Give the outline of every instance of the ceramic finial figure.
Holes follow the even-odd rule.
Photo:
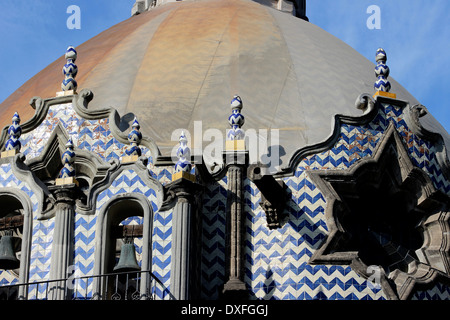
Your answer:
[[[140,131],[140,125],[136,117],[135,118],[132,125],[132,129],[129,133],[128,136],[128,140],[130,143],[130,145],[125,152],[127,156],[141,156],[142,151],[139,145],[142,139],[142,135]]]
[[[70,137],[68,141],[66,144],[66,151],[63,153],[62,158],[63,168],[61,169],[59,178],[63,178],[62,179],[66,178],[75,177],[75,169],[73,165],[75,161],[75,157],[74,146],[71,138]]]
[[[21,147],[21,143],[19,139],[22,133],[22,129],[20,125],[20,120],[19,113],[15,112],[12,119],[12,123],[8,129],[8,131],[9,139],[6,141],[5,148],[6,151],[15,150],[19,152]]]
[[[75,79],[76,76],[78,71],[78,67],[76,66],[75,62],[77,58],[77,53],[74,47],[73,46],[69,46],[66,51],[65,57],[67,61],[62,70],[65,77],[65,78],[62,82],[61,87],[62,91],[76,91],[77,87],[77,83]]]
[[[388,78],[390,72],[389,68],[386,64],[387,58],[386,52],[381,48],[379,48],[376,53],[376,60],[377,64],[375,68],[375,74],[377,78],[377,80],[374,85],[374,89],[377,91],[389,92],[391,88],[391,85],[387,78]]]
[[[231,102],[231,106],[232,112],[228,119],[231,128],[228,132],[227,136],[227,140],[243,140],[245,137],[245,132],[241,128],[245,122],[245,117],[239,112],[242,110],[243,106],[241,98],[235,95]]]
[[[185,135],[184,130],[181,134],[179,139],[180,145],[177,150],[177,154],[178,160],[175,165],[175,172],[183,172],[190,173],[192,166],[189,160],[191,156],[190,149],[187,145],[188,140],[187,139]]]

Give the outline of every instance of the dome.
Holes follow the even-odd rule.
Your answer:
[[[122,118],[125,131],[135,116],[139,119],[143,135],[150,137],[156,142],[162,155],[169,155],[177,140],[172,140],[172,131],[182,128],[194,132],[194,121],[202,121],[202,129],[216,128],[225,132],[229,127],[227,120],[231,110],[229,103],[235,94],[243,99],[242,113],[246,119],[244,130],[278,129],[280,144],[284,149],[281,155],[281,166],[286,165],[293,153],[300,148],[324,141],[331,134],[335,114],[359,116],[363,113],[355,107],[355,100],[362,93],[373,93],[374,75],[374,61],[369,61],[345,43],[313,24],[288,14],[249,0],[200,0],[167,3],[123,21],[77,47],[78,90],[89,89],[95,94],[89,109],[115,107]],[[61,69],[65,62],[63,55],[27,82],[0,105],[2,125],[8,125],[12,114],[18,111],[25,122],[35,113],[28,103],[32,96],[52,97],[59,91],[62,78]],[[392,90],[399,98],[413,105],[419,102],[391,77]],[[427,122],[433,127],[439,125],[433,118]],[[374,43],[374,54],[378,46]]]

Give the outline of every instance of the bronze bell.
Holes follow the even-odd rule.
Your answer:
[[[126,238],[124,243],[121,248],[120,256],[119,260],[117,264],[114,268],[113,270],[116,272],[126,272],[139,271],[140,269],[136,257],[136,253],[134,244],[131,239]]]
[[[15,269],[19,268],[20,264],[20,260],[18,260],[14,251],[13,246],[13,237],[9,235],[5,235],[1,237],[0,242],[0,269],[10,270],[11,269]]]

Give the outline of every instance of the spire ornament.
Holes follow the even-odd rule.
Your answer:
[[[242,100],[239,96],[235,95],[231,102],[232,114],[229,116],[228,121],[231,127],[227,134],[227,138],[226,149],[229,150],[241,150],[245,149],[245,133],[242,127],[245,122],[245,117],[241,113],[243,106]]]
[[[19,115],[16,111],[12,118],[12,123],[9,127],[7,133],[8,131],[9,138],[6,142],[5,146],[5,150],[6,151],[2,152],[2,157],[7,157],[12,156],[20,152],[21,147],[21,143],[19,139],[22,133],[22,129],[20,125],[20,119]]]
[[[195,181],[195,176],[191,174],[192,165],[189,159],[190,159],[191,155],[191,151],[187,144],[188,140],[183,130],[179,139],[180,145],[178,148],[176,153],[178,160],[175,165],[175,172],[172,178],[173,181],[182,178],[187,178],[188,180]]]
[[[75,159],[75,155],[73,143],[71,138],[70,137],[68,141],[66,144],[66,150],[63,154],[62,156],[62,160],[64,167],[61,169],[60,174],[60,178],[66,178],[75,177],[75,170],[73,166]]]
[[[377,78],[376,82],[374,84],[374,88],[376,92],[374,96],[380,95],[392,98],[396,98],[396,94],[389,93],[391,89],[391,85],[388,79],[390,71],[389,67],[386,65],[387,57],[385,50],[383,48],[379,48],[376,52],[376,60],[377,64],[375,68],[375,74]]]
[[[140,131],[140,125],[136,117],[135,117],[132,125],[132,129],[129,133],[128,136],[128,140],[130,144],[130,145],[125,151],[126,156],[123,157],[122,161],[125,162],[133,162],[137,160],[142,154],[141,147],[140,149],[139,145],[142,139],[142,134]]]
[[[77,58],[77,52],[73,46],[69,46],[66,51],[65,56],[66,60],[66,64],[63,66],[62,71],[65,78],[64,79],[61,84],[61,88],[62,92],[57,93],[57,96],[74,94],[77,89],[77,83],[75,79],[78,72],[78,68],[75,62]]]
[[[135,117],[132,125],[132,129],[128,135],[128,141],[130,142],[130,146],[125,152],[128,156],[134,155],[141,156],[141,150],[138,145],[139,145],[142,139],[142,135],[140,131],[140,125],[136,117]]]
[[[66,144],[66,150],[63,154],[61,158],[63,165],[63,167],[60,172],[59,177],[56,181],[56,185],[61,185],[70,184],[74,183],[78,185],[78,183],[75,178],[76,172],[74,167],[75,159],[75,153],[72,138],[69,138]]]

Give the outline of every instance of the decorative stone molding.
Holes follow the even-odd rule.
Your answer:
[[[87,89],[82,89],[79,94],[73,97],[73,106],[78,115],[88,120],[93,120],[105,118],[109,118],[109,127],[114,137],[120,142],[127,145],[129,143],[128,134],[124,133],[120,128],[120,116],[116,109],[109,107],[101,109],[92,110],[88,109],[88,104],[94,97],[93,92]],[[150,137],[144,136],[143,135],[139,146],[143,146],[150,150],[151,155],[155,161],[161,154],[157,145]]]
[[[38,207],[35,212],[36,216],[38,220],[47,219],[53,217],[54,213],[54,199],[48,188],[25,163],[25,156],[19,152],[13,159],[11,164],[11,168],[13,173],[18,179],[27,183],[28,184],[38,200]]]
[[[32,118],[22,124],[22,133],[26,133],[30,132],[39,126],[45,118],[47,116],[49,108],[54,105],[71,103],[76,113],[81,117],[88,120],[95,120],[107,118],[109,121],[109,127],[114,137],[120,142],[124,144],[128,144],[128,134],[124,132],[120,129],[120,116],[116,109],[109,107],[101,109],[92,110],[88,109],[89,102],[94,98],[93,92],[88,89],[83,89],[77,94],[43,99],[39,97],[33,97],[30,101],[30,106],[35,109],[35,113]],[[160,152],[155,142],[151,138],[143,136],[140,145],[149,149],[152,157],[156,159],[160,156]],[[0,136],[0,145],[3,149],[7,139],[9,126],[5,126],[2,130]]]
[[[85,202],[77,202],[77,213],[89,215],[95,214],[96,206],[96,201],[98,194],[107,189],[112,183],[124,170],[133,170],[143,181],[146,185],[154,190],[157,198],[157,206],[160,207],[163,205],[164,197],[164,188],[161,183],[149,174],[145,159],[141,157],[135,162],[121,163],[115,159],[110,161],[108,168],[101,179],[94,183],[92,185],[87,192]]]
[[[362,93],[364,94],[359,95],[355,102],[355,107],[360,110],[363,111],[363,114],[373,114],[373,112],[375,108],[376,103],[373,97],[366,93]]]
[[[48,142],[39,156],[26,162],[23,155],[19,154],[12,160],[0,159],[0,162],[12,161],[15,174],[18,178],[29,183],[40,200],[40,208],[38,212],[38,219],[47,219],[54,216],[54,204],[55,200],[44,183],[50,183],[57,176],[61,166],[61,156],[65,150],[65,145],[68,140],[68,136],[61,124],[58,124],[52,133]],[[95,198],[99,192],[105,189],[127,164],[121,164],[113,160],[107,163],[94,153],[84,150],[76,149],[77,156],[74,165],[84,194],[80,194],[77,200],[77,211],[83,214],[95,214]],[[21,125],[23,134],[30,132],[39,126],[46,117],[51,106],[60,104],[71,103],[76,113],[81,117],[88,120],[108,119],[111,132],[118,141],[125,144],[128,142],[128,135],[119,129],[120,117],[117,111],[113,107],[94,110],[88,110],[88,104],[93,98],[93,93],[87,89],[82,89],[80,93],[68,96],[62,96],[46,99],[35,97],[30,100],[30,104],[36,111],[32,118]],[[163,191],[162,185],[150,176],[146,167],[146,160],[141,157],[134,167],[144,180],[149,180],[150,185],[154,186],[162,205]],[[149,149],[152,156],[157,160],[160,155],[159,149],[149,137],[142,137],[141,144]],[[4,147],[9,127],[4,127],[0,136],[0,145]]]
[[[404,109],[405,120],[412,132],[423,139],[431,142],[435,145],[437,150],[436,157],[441,168],[446,178],[450,180],[450,163],[446,146],[443,137],[438,133],[432,132],[423,127],[420,119],[427,114],[426,107],[419,105],[411,106],[407,101],[381,96],[376,96],[375,99],[368,93],[363,93],[355,100],[355,107],[363,112],[363,116],[355,117],[336,114],[334,118],[333,128],[331,134],[322,142],[299,149],[293,154],[287,166],[284,167],[278,172],[274,176],[278,178],[290,176],[295,172],[299,162],[307,156],[326,151],[333,147],[338,140],[341,126],[344,124],[359,126],[364,125],[373,120],[382,104],[391,104]]]
[[[323,243],[315,252],[308,263],[315,264],[350,264],[354,270],[367,279],[372,275],[369,271],[371,265],[377,265],[382,272],[381,286],[390,299],[408,299],[416,286],[430,284],[438,276],[446,278],[450,275],[450,262],[449,258],[450,238],[448,223],[450,215],[450,198],[436,189],[425,172],[413,165],[402,141],[392,123],[372,156],[363,158],[347,170],[312,170],[307,173],[325,196],[327,204],[325,212],[329,233]]]
[[[274,178],[278,178],[290,176],[294,173],[300,161],[310,155],[326,151],[333,147],[339,138],[341,128],[343,124],[355,125],[363,125],[368,123],[374,119],[380,107],[381,103],[383,97],[379,97],[375,100],[369,93],[363,93],[355,100],[355,108],[359,109],[363,111],[363,115],[357,117],[338,114],[334,116],[332,131],[330,135],[322,142],[312,145],[306,146],[294,152],[287,165],[281,169],[278,173],[274,174]],[[396,104],[403,104],[403,102],[396,100]]]
[[[420,138],[433,143],[436,149],[436,153],[435,154],[439,165],[446,179],[450,181],[450,163],[448,155],[448,148],[445,144],[444,140],[441,134],[431,131],[427,129],[422,125],[421,120],[423,118],[429,113],[426,107],[420,104],[418,104],[413,106],[409,106],[405,114],[409,125],[411,130]]]
[[[54,216],[54,207],[55,199],[48,190],[48,186],[53,184],[56,178],[58,178],[60,173],[64,169],[61,162],[61,159],[67,151],[66,147],[69,141],[68,135],[62,125],[58,123],[48,140],[48,141],[40,155],[27,161],[24,170],[30,170],[32,175],[24,180],[28,182],[32,176],[35,181],[40,180],[39,188],[43,189],[44,202],[48,204],[44,214],[38,218],[42,219],[50,218]],[[110,167],[108,163],[103,162],[99,156],[92,152],[74,148],[70,152],[76,152],[77,156],[73,159],[72,167],[76,172],[77,180],[81,188],[77,194],[77,206],[86,207],[89,191],[95,183],[104,178]],[[42,193],[36,190],[35,192]]]

